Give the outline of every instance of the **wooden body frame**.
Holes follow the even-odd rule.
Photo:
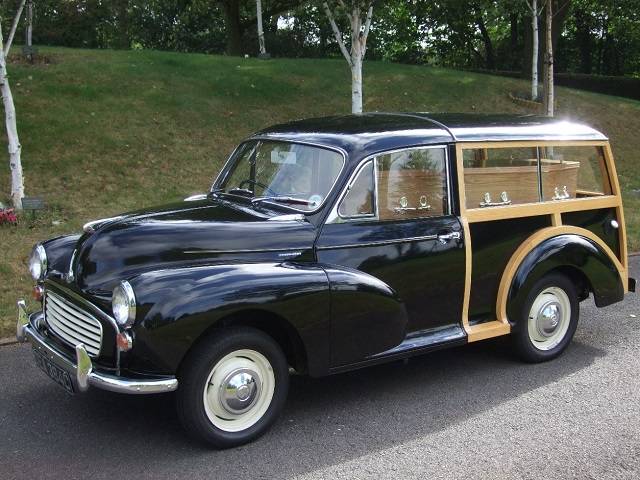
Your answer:
[[[468,341],[473,342],[510,333],[511,329],[506,312],[506,302],[512,280],[521,262],[532,249],[544,240],[561,234],[572,233],[588,238],[598,244],[616,266],[626,293],[628,289],[628,258],[625,225],[621,193],[611,148],[608,141],[509,141],[505,142],[461,142],[456,145],[457,178],[458,184],[460,217],[465,236],[466,262],[466,272],[462,314],[462,324],[468,336]],[[607,174],[612,194],[602,194],[592,197],[483,208],[467,209],[465,189],[463,157],[463,150],[491,148],[562,147],[568,146],[601,147],[604,155],[603,174]],[[470,325],[468,316],[471,288],[473,244],[469,226],[472,223],[545,215],[550,217],[552,227],[541,229],[534,233],[518,248],[509,261],[500,281],[496,304],[497,319],[476,325]],[[620,259],[619,259],[601,239],[586,229],[562,224],[562,213],[597,209],[601,208],[615,208],[619,226]]]

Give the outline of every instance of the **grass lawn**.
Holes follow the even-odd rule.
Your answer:
[[[29,295],[31,282],[25,263],[35,241],[78,230],[87,221],[143,206],[175,200],[207,189],[234,145],[248,134],[270,124],[305,117],[344,113],[350,110],[350,73],[344,60],[261,60],[205,55],[152,52],[40,48],[40,53],[51,58],[51,64],[27,65],[17,63],[8,65],[17,111],[27,195],[43,196],[51,209],[34,219],[22,218],[19,227],[0,226],[1,259],[0,264],[0,337],[13,335],[16,297]],[[378,62],[365,62],[365,109],[369,111],[426,111],[527,113],[507,97],[509,91],[527,91],[527,81],[440,69]],[[624,194],[631,251],[640,249],[640,198],[629,193],[640,186],[640,102],[559,87],[558,115],[584,121],[610,135]],[[8,153],[0,164],[0,200],[7,203],[9,195]]]

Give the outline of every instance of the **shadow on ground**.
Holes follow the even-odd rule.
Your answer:
[[[28,346],[7,347],[2,354],[14,349],[22,374],[5,379],[5,373],[0,374],[1,394],[0,427],[4,437],[0,451],[11,476],[30,472],[35,479],[70,472],[68,478],[111,477],[118,471],[128,475],[198,477],[203,475],[230,478],[284,478],[339,463],[441,430],[587,367],[605,352],[576,340],[563,357],[553,362],[537,365],[524,365],[513,358],[503,339],[416,357],[405,364],[398,362],[321,379],[293,377],[289,399],[284,415],[267,435],[252,444],[227,451],[212,451],[193,441],[182,431],[175,414],[172,395],[145,397],[125,396],[94,390],[83,396],[70,397],[46,378],[33,364]]]

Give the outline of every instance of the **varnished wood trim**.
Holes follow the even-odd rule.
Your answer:
[[[470,328],[468,318],[468,312],[469,308],[472,268],[472,242],[468,220],[466,216],[466,203],[462,146],[459,142],[456,146],[456,156],[458,191],[459,196],[458,201],[460,212],[460,219],[464,233],[465,257],[465,279],[463,300],[462,313],[462,323],[463,327],[469,336]]]
[[[495,337],[509,334],[511,330],[510,324],[497,321],[493,321],[491,322],[487,322],[480,324],[467,327],[468,342],[473,342]]]
[[[610,248],[606,245],[602,239],[590,231],[579,227],[571,226],[556,226],[545,228],[537,231],[521,244],[508,262],[501,279],[499,286],[496,305],[496,310],[499,321],[506,323],[508,322],[506,307],[508,294],[514,277],[521,263],[529,252],[543,241],[556,236],[566,234],[576,234],[587,238],[595,242],[607,255],[615,265],[626,292],[628,285],[625,267],[621,263]]]
[[[558,213],[571,212],[604,208],[612,208],[617,207],[620,203],[620,199],[612,195],[610,196],[603,196],[545,202],[513,205],[494,207],[489,207],[481,209],[470,209],[465,212],[469,223],[535,216],[548,215]]]
[[[468,335],[470,332],[470,328],[468,318],[468,314],[470,299],[471,278],[472,270],[472,252],[469,223],[464,216],[461,220],[464,233],[465,257],[465,279],[463,300],[462,313],[462,324]]]
[[[456,159],[458,188],[459,198],[458,197],[460,213],[464,218],[466,211],[466,202],[465,183],[464,176],[463,153],[463,146],[459,142],[456,146]]]
[[[574,233],[590,239],[600,246],[615,264],[626,292],[628,288],[627,274],[628,262],[627,257],[626,232],[619,185],[609,141],[530,141],[508,142],[497,141],[493,142],[465,142],[456,144],[456,160],[460,215],[465,237],[465,261],[466,265],[464,299],[462,314],[462,324],[467,333],[469,342],[477,341],[510,333],[510,327],[506,313],[506,301],[511,282],[520,263],[529,252],[543,240],[566,233]],[[611,187],[611,196],[607,188],[604,195],[566,200],[504,206],[484,209],[467,209],[466,204],[463,156],[465,149],[494,148],[552,147],[552,146],[590,146],[603,147],[607,172]],[[496,309],[498,320],[471,326],[468,318],[472,270],[472,242],[469,223],[537,216],[550,214],[552,226],[536,232],[516,250],[502,276],[497,298]],[[616,208],[617,218],[620,225],[620,241],[621,255],[619,259],[601,239],[591,232],[583,228],[562,225],[562,213],[598,209],[603,208]]]
[[[610,145],[607,143],[604,148],[605,163],[609,176],[612,194],[618,197],[618,203],[616,206],[616,214],[619,225],[620,259],[625,271],[628,271],[628,253],[626,228],[620,187],[613,155]],[[625,280],[625,292],[628,288],[628,282]]]

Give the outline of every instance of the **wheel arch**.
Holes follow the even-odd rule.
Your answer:
[[[569,277],[577,286],[580,301],[593,292],[596,305],[600,307],[619,301],[623,298],[626,273],[621,263],[607,245],[598,237],[590,231],[578,227],[565,226],[545,228],[535,233],[518,248],[509,261],[501,279],[496,307],[498,318],[507,322],[522,305],[531,285],[543,276],[553,272],[559,272]]]
[[[251,327],[262,331],[273,338],[281,347],[290,365],[297,371],[302,373],[307,371],[307,354],[305,345],[299,333],[289,321],[284,317],[276,313],[270,311],[259,309],[250,309],[229,315],[221,319],[211,328],[220,328],[236,326],[242,326]]]
[[[308,372],[307,350],[301,336],[291,323],[281,315],[268,310],[256,308],[250,308],[229,314],[221,318],[200,333],[183,357],[178,368],[184,363],[190,352],[202,343],[207,341],[208,337],[227,328],[238,327],[251,327],[268,335],[281,347],[290,366],[300,373]]]

